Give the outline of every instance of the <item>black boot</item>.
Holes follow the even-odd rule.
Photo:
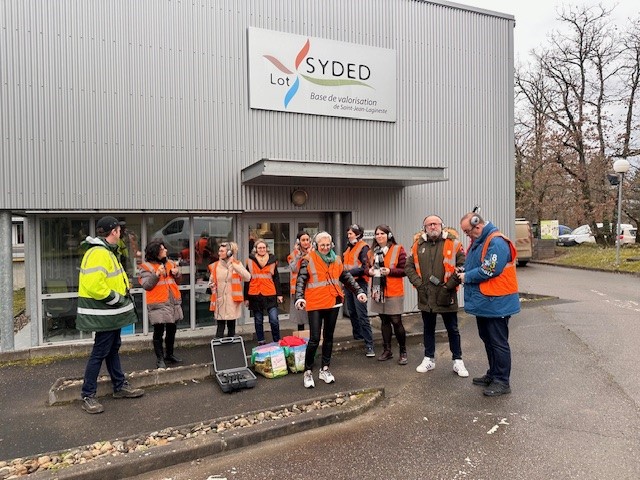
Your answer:
[[[154,339],[153,341],[155,356],[156,354],[156,364],[157,368],[167,368],[164,359],[164,354],[162,344],[162,339],[156,340],[158,339]]]
[[[378,357],[378,361],[385,361],[390,359],[393,358],[393,354],[391,350],[391,345],[389,344],[384,344],[383,346],[383,350],[382,354]]]
[[[166,325],[166,333],[165,340],[166,350],[166,354],[164,358],[165,361],[171,363],[181,363],[183,360],[175,356],[173,352],[176,332],[177,327],[175,323],[171,324],[171,323]]]

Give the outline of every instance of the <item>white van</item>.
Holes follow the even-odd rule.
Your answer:
[[[189,221],[189,217],[176,217],[170,221],[152,235],[149,239],[161,239],[170,251],[175,252],[181,251],[189,240],[190,236]],[[226,240],[232,236],[232,217],[194,217],[194,235],[196,239],[202,236],[212,238],[217,241],[222,241]]]

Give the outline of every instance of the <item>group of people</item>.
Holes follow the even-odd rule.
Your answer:
[[[424,357],[415,370],[425,373],[435,368],[435,330],[437,314],[441,315],[448,334],[454,372],[463,378],[469,375],[463,361],[457,315],[458,307],[457,290],[464,283],[465,312],[475,315],[480,338],[484,341],[489,367],[484,376],[473,378],[473,383],[484,387],[483,393],[489,397],[510,393],[511,354],[508,339],[509,318],[520,310],[515,266],[516,252],[513,243],[479,215],[473,212],[461,217],[460,228],[472,241],[466,252],[454,229],[446,229],[441,216],[429,215],[423,221],[423,230],[416,235],[409,255],[397,241],[388,225],[377,225],[371,246],[363,241],[364,229],[355,223],[347,229],[348,245],[341,259],[335,252],[331,235],[327,232],[317,233],[313,238],[306,232],[300,232],[288,260],[291,271],[290,291],[292,308],[291,315],[301,331],[308,322],[310,334],[306,351],[303,383],[306,388],[314,387],[313,369],[316,354],[322,337],[321,364],[318,379],[331,384],[336,379],[329,369],[339,308],[345,304],[351,322],[353,337],[364,342],[364,352],[367,357],[375,357],[373,337],[367,307],[380,317],[383,349],[377,359],[384,362],[393,358],[392,342],[394,334],[399,348],[398,364],[407,365],[406,333],[402,320],[405,275],[416,289],[424,328]],[[118,257],[118,244],[123,223],[108,215],[97,222],[97,236],[85,239],[86,250],[80,269],[77,326],[80,331],[96,331],[94,345],[86,367],[82,391],[82,408],[89,413],[101,413],[104,409],[96,398],[97,379],[103,360],[110,374],[115,398],[141,397],[145,392],[128,384],[119,362],[120,328],[136,321],[135,307],[129,293],[129,281]],[[208,266],[211,295],[210,306],[217,324],[216,337],[233,336],[243,303],[253,313],[258,344],[265,344],[264,315],[266,310],[273,340],[280,341],[278,306],[283,300],[276,259],[264,239],[256,239],[245,265],[237,258],[238,246],[235,242],[221,243],[217,260]],[[176,322],[183,318],[178,283],[181,275],[178,265],[167,257],[167,250],[162,241],[154,240],[145,247],[145,260],[139,267],[139,283],[147,292],[148,317],[153,329],[153,345],[158,369],[181,361],[174,353]]]

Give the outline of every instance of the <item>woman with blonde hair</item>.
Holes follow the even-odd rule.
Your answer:
[[[265,309],[268,315],[273,341],[276,342],[280,340],[280,336],[278,312],[278,304],[283,302],[281,287],[277,266],[277,260],[275,256],[269,253],[268,246],[264,239],[260,238],[254,242],[254,251],[246,261],[247,269],[251,275],[251,280],[244,285],[245,303],[253,314],[257,340],[259,345],[266,343],[263,324]]]
[[[367,303],[367,295],[345,268],[339,256],[334,252],[332,238],[328,232],[319,232],[314,239],[314,247],[302,260],[296,284],[295,307],[307,311],[310,328],[310,336],[305,355],[305,368],[303,382],[305,388],[314,388],[315,384],[312,373],[316,351],[319,345],[321,333],[323,341],[319,379],[328,384],[335,382],[335,378],[329,369],[332,353],[333,339],[339,308],[344,303],[344,294],[341,284],[355,294],[358,302]]]
[[[234,336],[237,319],[241,316],[241,308],[244,300],[243,289],[243,282],[250,281],[251,275],[237,257],[238,251],[238,245],[234,242],[221,243],[218,252],[219,260],[209,265],[209,287],[211,291],[210,311],[212,311],[217,325],[216,338],[223,338],[226,325],[228,338]]]

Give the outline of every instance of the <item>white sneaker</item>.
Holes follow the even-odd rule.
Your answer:
[[[312,371],[307,369],[304,373],[304,378],[303,380],[305,389],[306,388],[313,388],[315,387],[315,383],[312,375]]]
[[[433,370],[435,367],[435,362],[429,357],[424,357],[421,363],[416,369],[417,372],[421,373],[425,373],[430,370]]]
[[[319,379],[324,381],[324,382],[328,384],[336,382],[335,381],[335,379],[332,373],[331,373],[327,367],[325,367],[320,371],[319,375]]]
[[[465,378],[469,376],[469,373],[465,367],[463,360],[459,359],[453,361],[453,371],[457,373],[460,377],[465,377]]]

